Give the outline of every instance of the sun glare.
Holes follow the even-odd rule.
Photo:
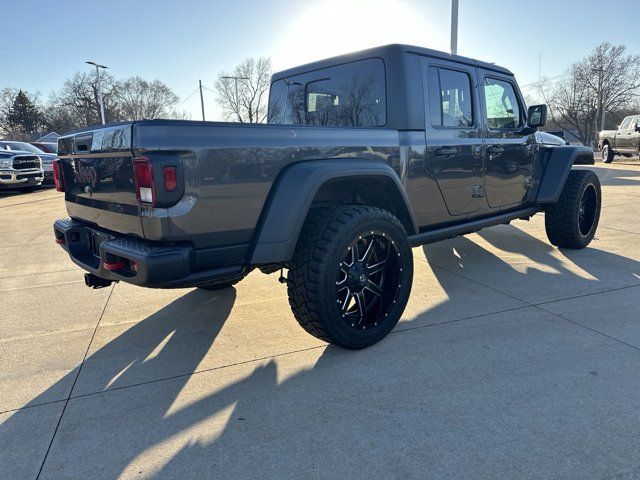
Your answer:
[[[273,57],[274,67],[277,70],[332,56],[390,43],[405,43],[439,49],[446,49],[448,30],[442,31],[429,22],[421,12],[401,1],[395,0],[325,0],[308,7],[284,32],[277,43]]]

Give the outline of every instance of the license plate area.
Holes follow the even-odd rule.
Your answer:
[[[100,232],[92,230],[87,230],[87,244],[88,250],[96,259],[100,260],[100,245],[105,241],[109,240],[111,237]]]

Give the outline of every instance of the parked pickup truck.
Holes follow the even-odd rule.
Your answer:
[[[617,130],[604,130],[599,133],[598,147],[601,149],[602,159],[604,163],[611,163],[616,155],[622,155],[628,157],[635,155],[640,155],[640,115],[626,116]]]
[[[345,348],[360,349],[379,341],[397,324],[409,298],[413,274],[412,247],[469,233],[543,212],[549,241],[558,247],[583,248],[592,240],[600,218],[601,192],[597,176],[589,170],[572,170],[573,162],[594,163],[591,148],[566,146],[558,138],[535,131],[546,123],[546,105],[527,107],[512,73],[495,65],[413,46],[391,45],[325,60],[276,73],[272,78],[269,102],[269,124],[257,125],[208,122],[155,120],[130,122],[78,131],[61,137],[53,172],[58,190],[64,191],[69,218],[54,222],[55,239],[86,272],[86,285],[96,288],[118,281],[156,288],[198,287],[212,290],[229,287],[257,268],[268,274],[285,269],[289,300],[295,318],[310,334]]]
[[[42,184],[44,177],[44,173],[41,160],[39,156],[26,151],[14,151],[6,150],[0,144],[0,190],[16,190],[29,191],[38,188]]]

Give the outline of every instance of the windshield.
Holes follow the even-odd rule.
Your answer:
[[[40,154],[45,153],[40,149],[30,144],[23,142],[2,142],[1,144],[5,149],[9,150],[13,150],[26,151],[31,153]]]

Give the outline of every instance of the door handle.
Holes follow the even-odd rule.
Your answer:
[[[446,157],[451,156],[458,154],[458,148],[456,147],[440,147],[435,150],[435,155],[440,156]]]
[[[494,155],[500,154],[504,152],[504,147],[503,147],[500,145],[490,145],[487,150],[489,154]]]

